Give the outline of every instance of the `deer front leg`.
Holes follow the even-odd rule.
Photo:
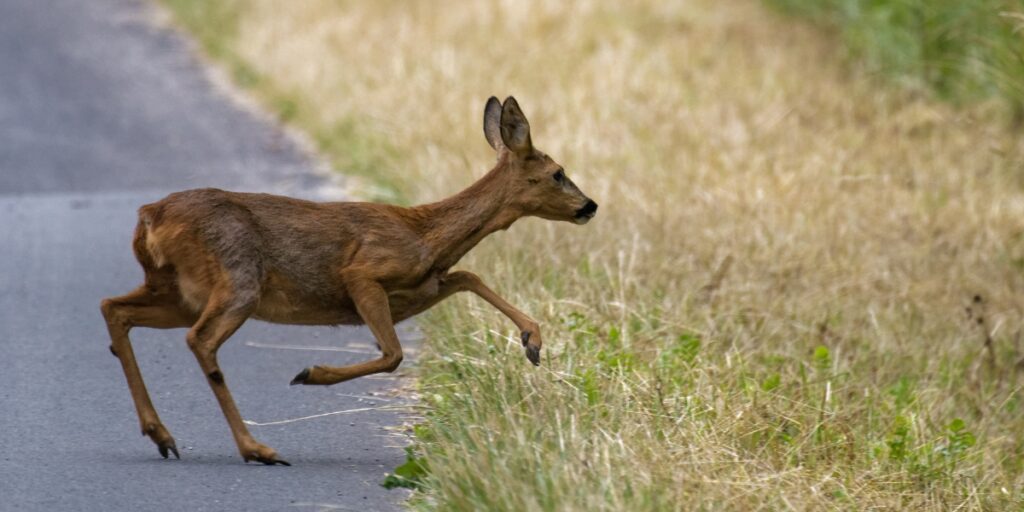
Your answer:
[[[375,337],[382,351],[382,356],[378,359],[343,367],[314,366],[303,370],[292,380],[291,384],[318,385],[331,385],[374,373],[391,372],[398,368],[403,358],[401,346],[393,324],[387,293],[378,282],[367,279],[346,280],[348,293],[354,302],[358,313]]]
[[[542,342],[539,326],[534,320],[513,306],[485,285],[477,275],[466,271],[457,271],[447,275],[443,287],[454,291],[469,291],[479,296],[492,305],[513,321],[521,333],[521,340],[525,350],[527,359],[537,367],[540,363],[540,353]]]

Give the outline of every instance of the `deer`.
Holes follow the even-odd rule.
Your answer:
[[[394,324],[423,312],[457,292],[472,292],[504,314],[517,327],[527,360],[539,367],[542,339],[539,324],[493,291],[475,273],[451,268],[485,237],[528,216],[583,225],[595,216],[598,206],[568,178],[563,167],[532,145],[529,122],[515,99],[510,96],[503,103],[493,96],[485,103],[483,133],[498,158],[493,168],[465,190],[440,201],[411,207],[365,202],[314,202],[277,195],[233,192],[211,188],[180,191],[140,208],[131,248],[144,272],[144,283],[128,294],[102,300],[100,309],[109,330],[111,353],[120,360],[142,431],[155,444],[164,460],[171,453],[180,460],[176,443],[153,406],[133,352],[128,332],[134,327],[165,329],[188,328],[186,340],[223,412],[243,460],[290,466],[271,448],[257,441],[249,432],[227,386],[216,352],[248,318],[288,325],[367,325],[381,353],[377,359],[340,367],[316,365],[305,368],[292,379],[291,385],[326,386],[373,374],[396,371],[404,356]]]

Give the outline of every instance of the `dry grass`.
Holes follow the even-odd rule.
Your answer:
[[[531,219],[487,240],[459,266],[481,273],[495,289],[541,321],[547,343],[542,368],[527,365],[509,322],[476,298],[459,297],[423,318],[430,340],[421,367],[423,394],[432,411],[418,432],[430,473],[414,506],[444,510],[901,509],[995,509],[1024,506],[1024,412],[1021,398],[1024,296],[1024,141],[1000,125],[991,106],[958,112],[845,73],[823,34],[778,19],[752,1],[374,2],[235,0],[236,26],[220,44],[258,80],[256,91],[312,135],[343,170],[350,167],[388,187],[367,192],[417,202],[452,194],[485,172],[494,160],[479,127],[485,98],[514,93],[530,117],[536,144],[564,164],[573,179],[603,206],[596,220],[583,228]],[[187,10],[191,0],[167,0],[193,29]]]

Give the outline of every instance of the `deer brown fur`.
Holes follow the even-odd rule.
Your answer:
[[[521,331],[528,360],[539,365],[542,340],[538,324],[488,288],[474,273],[449,270],[486,235],[506,228],[525,215],[585,224],[598,209],[565,175],[560,165],[532,146],[529,124],[513,97],[502,103],[492,96],[485,107],[484,132],[498,159],[494,168],[472,186],[443,201],[409,208],[362,202],[317,203],[280,196],[201,189],[178,192],[140,208],[132,248],[145,273],[145,283],[129,294],[102,300],[101,309],[110,331],[112,353],[120,359],[145,434],[156,444],[162,456],[179,455],[174,441],[153,408],[127,336],[132,327],[172,328],[189,327],[186,339],[224,412],[243,459],[288,465],[274,450],[256,441],[245,427],[217,362],[217,349],[249,318],[284,324],[319,325],[368,325],[383,352],[380,358],[344,367],[313,366],[300,372],[291,384],[330,385],[374,373],[395,371],[403,359],[394,323],[418,314],[458,291],[472,291],[507,315]]]

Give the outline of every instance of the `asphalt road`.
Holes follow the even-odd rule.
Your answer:
[[[220,350],[221,367],[246,420],[278,424],[249,427],[257,439],[275,448],[293,467],[245,464],[239,456],[223,416],[184,340],[185,330],[133,330],[133,345],[156,408],[177,442],[182,460],[162,460],[153,444],[142,436],[120,365],[108,351],[109,339],[97,305],[102,298],[127,292],[141,282],[142,274],[129,248],[138,206],[178,189],[211,186],[319,197],[326,180],[277,128],[236,106],[213,87],[179,35],[152,23],[150,7],[135,0],[5,0],[0,3],[0,510],[396,510],[406,494],[379,487],[384,474],[404,460],[403,439],[387,427],[403,423],[402,399],[392,393],[399,382],[390,377],[362,379],[325,389],[287,385],[299,370],[317,363],[347,364],[376,356],[371,335],[363,329],[282,327],[250,321]],[[326,414],[370,407],[374,410]]]

